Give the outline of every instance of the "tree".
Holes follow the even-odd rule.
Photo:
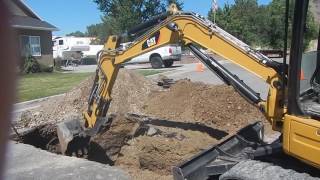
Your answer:
[[[257,41],[258,37],[257,38],[258,25],[260,22],[258,21],[259,17],[259,13],[260,9],[258,5],[257,0],[235,0],[234,5],[226,4],[222,9],[218,9],[216,16],[216,23],[224,29],[230,33],[237,37],[241,40],[251,45],[255,45],[257,46],[261,44],[261,42]],[[209,13],[209,19],[213,20],[213,13],[211,10]]]
[[[167,0],[167,5],[166,3],[167,6],[173,3],[176,4],[178,9],[181,10],[183,9],[183,3],[178,0]]]
[[[94,37],[98,38],[96,40],[91,42],[93,44],[103,44],[105,41],[107,36],[108,36],[113,33],[109,31],[110,27],[104,18],[103,20],[102,18],[103,22],[104,23],[95,24],[88,26],[87,27],[86,35],[90,37]]]
[[[284,20],[285,8],[285,0],[274,0],[268,5],[258,5],[256,0],[235,0],[234,6],[227,4],[222,8],[219,9],[216,14],[216,20],[217,24],[227,31],[250,45],[258,47],[278,49],[283,49],[284,30],[285,18]],[[305,49],[310,41],[316,37],[317,32],[316,27],[312,13],[308,13],[307,24],[307,31],[305,35],[305,39],[304,43]],[[294,5],[293,0],[291,0],[289,10],[289,26],[288,43],[290,43],[291,38],[293,13]],[[213,12],[209,11],[209,19],[213,20]]]
[[[68,34],[67,36],[74,36],[81,37],[85,36],[96,37],[98,38],[92,44],[100,44],[104,43],[107,37],[112,34],[120,34],[125,32],[131,28],[149,19],[154,16],[158,15],[166,11],[166,10],[170,3],[175,3],[179,9],[182,9],[183,3],[178,0],[92,0],[97,4],[99,9],[105,14],[101,19],[103,23],[89,25],[85,33],[79,31]]]
[[[269,6],[269,12],[268,17],[269,15],[270,22],[269,26],[272,27],[270,32],[269,39],[269,46],[276,49],[282,49],[284,44],[283,43],[283,37],[285,36],[284,29],[284,24],[285,20],[284,16],[285,10],[285,0],[273,0],[271,4]],[[310,8],[307,16],[306,29],[304,40],[304,48],[306,49],[311,40],[317,37],[317,30],[313,15],[310,11]],[[294,8],[294,1],[290,0],[289,11],[289,16],[288,37],[288,47],[290,47],[290,43],[292,38],[292,31]]]
[[[104,23],[108,22],[112,32],[117,34],[122,33],[139,24],[149,19],[154,16],[159,14],[165,12],[167,7],[171,3],[176,3],[181,8],[183,4],[178,0],[94,0],[95,3],[97,3],[98,7],[104,14]]]
[[[81,37],[85,37],[86,35],[86,34],[80,31],[77,31],[70,33],[65,36],[70,36]]]
[[[98,24],[94,24],[87,26],[87,28],[86,35],[92,37],[98,37],[100,32],[102,31],[103,25],[104,24],[100,23]]]

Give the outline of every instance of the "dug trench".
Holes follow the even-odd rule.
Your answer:
[[[73,156],[81,158],[85,158],[91,161],[128,168],[137,167],[133,176],[141,175],[146,171],[150,171],[160,176],[170,176],[171,167],[188,158],[215,143],[229,134],[227,132],[216,129],[197,123],[179,122],[171,120],[159,119],[141,115],[133,114],[119,115],[111,114],[108,122],[95,137],[93,137],[86,152],[80,152]],[[52,125],[42,125],[25,132],[18,137],[13,137],[13,139],[22,143],[29,144],[47,151],[58,154],[61,154],[58,140],[56,132],[56,126]]]
[[[132,71],[121,69],[113,90],[113,100],[111,104],[108,124],[104,126],[97,136],[93,137],[87,152],[79,152],[82,158],[120,167],[128,172],[133,179],[172,179],[171,172],[171,167],[178,164],[224,139],[246,125],[255,121],[260,120],[270,127],[259,110],[242,99],[230,86],[216,86],[182,80],[165,89],[157,86],[158,84]],[[26,128],[32,129],[21,135],[21,140],[17,137],[14,139],[54,153],[61,154],[56,133],[56,124],[71,116],[79,116],[87,107],[87,98],[91,89],[92,78],[89,78],[62,97],[43,102],[39,108],[23,113],[21,118],[15,126],[19,129]]]

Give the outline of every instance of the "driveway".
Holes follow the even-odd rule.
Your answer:
[[[63,67],[61,68],[67,72],[65,73],[80,73],[95,72],[95,71],[97,67],[97,65],[80,65],[78,66],[71,66]]]

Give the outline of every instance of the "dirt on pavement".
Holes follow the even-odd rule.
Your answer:
[[[188,80],[181,80],[168,89],[163,89],[159,87],[155,83],[132,71],[121,69],[113,90],[113,99],[109,112],[113,113],[117,113],[110,126],[105,128],[101,133],[92,139],[91,153],[89,159],[116,165],[128,171],[133,179],[172,179],[171,172],[171,167],[178,164],[194,155],[218,142],[223,137],[218,137],[202,130],[204,128],[175,128],[167,126],[155,125],[151,125],[147,131],[143,133],[137,133],[142,124],[122,115],[131,112],[138,114],[145,114],[150,116],[169,120],[169,122],[182,123],[181,127],[187,127],[203,125],[215,130],[219,129],[225,135],[233,133],[237,130],[248,124],[257,120],[261,120],[265,122],[263,115],[259,112],[257,108],[252,106],[236,93],[231,87],[207,85],[202,83],[195,83]],[[51,124],[51,126],[64,119],[66,115],[72,113],[79,114],[86,109],[87,101],[93,79],[92,76],[69,92],[64,96],[42,103],[40,108],[24,113],[22,120],[18,125],[20,128],[25,127],[36,127],[42,124]],[[99,151],[102,156],[95,157],[100,153],[93,153]]]

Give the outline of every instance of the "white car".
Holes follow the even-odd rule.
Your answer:
[[[174,61],[180,61],[181,59],[182,49],[181,51],[181,46],[172,44],[174,45],[170,45],[164,46],[149,52],[134,58],[130,60],[127,64],[149,63],[151,63],[152,68],[158,69],[164,67],[168,68],[169,67],[173,66]],[[120,45],[121,49],[125,50],[130,43],[124,43]]]

